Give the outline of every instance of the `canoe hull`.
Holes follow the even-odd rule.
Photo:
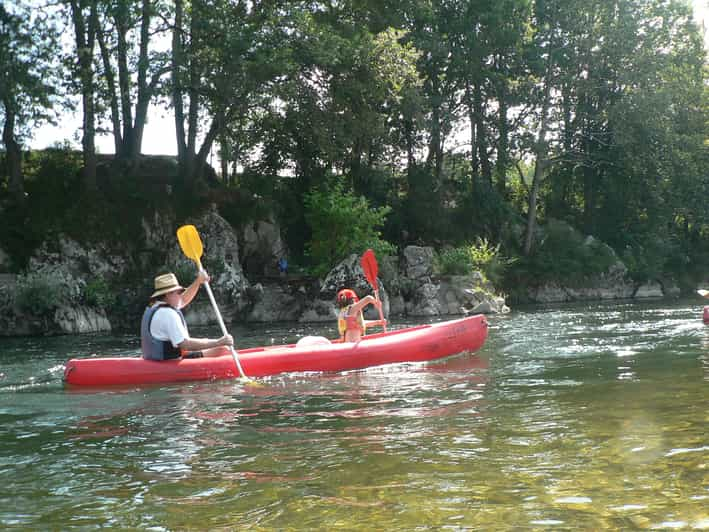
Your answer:
[[[385,364],[433,360],[464,352],[472,352],[481,348],[487,337],[487,321],[483,315],[474,315],[466,318],[383,333],[368,335],[360,343],[348,343],[334,342],[330,344],[299,347],[292,345],[251,348],[238,351],[240,363],[248,377],[259,377],[294,372],[332,372],[352,370]],[[184,359],[165,361],[151,361],[136,357],[73,359],[68,361],[65,368],[64,379],[66,383],[79,386],[91,386],[155,384],[235,378],[239,376],[234,361],[226,348],[224,356],[196,359]]]

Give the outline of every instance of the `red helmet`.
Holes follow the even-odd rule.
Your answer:
[[[337,300],[339,304],[343,304],[348,302],[350,299],[354,303],[358,302],[359,300],[358,296],[353,290],[349,289],[341,289],[337,294]]]

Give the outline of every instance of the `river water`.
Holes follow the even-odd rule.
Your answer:
[[[163,530],[249,529],[398,530],[709,529],[709,328],[701,321],[701,301],[681,300],[676,302],[591,304],[521,309],[503,317],[490,317],[489,341],[477,355],[466,354],[433,364],[397,365],[347,373],[280,376],[259,381],[257,386],[228,381],[171,386],[86,391],[64,388],[61,379],[64,361],[74,356],[130,354],[138,347],[137,337],[115,335],[2,339],[0,353],[0,528],[69,530],[104,527]],[[333,329],[290,324],[232,329],[241,347],[294,341],[303,334],[333,335]]]

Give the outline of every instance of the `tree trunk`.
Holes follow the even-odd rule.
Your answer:
[[[178,156],[178,161],[183,161],[187,150],[185,143],[184,111],[183,96],[183,85],[181,72],[184,67],[183,33],[183,0],[175,0],[175,24],[172,37],[172,101],[174,109],[177,150]]]
[[[112,129],[114,140],[114,149],[116,154],[120,153],[123,144],[121,128],[121,124],[118,99],[115,90],[115,75],[110,60],[110,54],[106,44],[103,31],[97,31],[97,38],[104,67],[104,75],[106,79],[106,83],[108,87]]]
[[[96,192],[96,167],[95,130],[94,76],[92,63],[95,40],[98,24],[98,19],[95,2],[90,2],[89,10],[88,25],[84,19],[83,9],[86,5],[86,0],[71,0],[72,15],[74,26],[77,49],[81,87],[83,118],[82,124],[83,128],[82,143],[84,168],[83,169],[83,182],[86,192],[91,193]]]
[[[546,70],[544,78],[544,88],[540,118],[540,125],[534,149],[535,165],[533,180],[530,190],[528,201],[528,212],[525,239],[523,251],[525,256],[529,256],[532,250],[536,225],[536,217],[538,194],[542,178],[548,164],[548,143],[546,139],[549,118],[548,116],[551,103],[552,67],[552,54],[550,53],[547,60]]]
[[[499,84],[499,89],[498,100],[499,104],[498,117],[499,139],[497,147],[497,160],[495,166],[495,172],[497,189],[501,197],[505,198],[507,193],[506,184],[507,170],[509,166],[509,124],[507,115],[508,109],[508,95],[507,91],[506,80],[501,80]]]
[[[480,167],[477,149],[476,122],[473,104],[472,90],[470,81],[466,79],[465,98],[470,128],[471,163],[472,176],[471,183],[474,182],[475,178],[479,173]]]
[[[148,84],[147,79],[147,72],[149,64],[148,51],[150,23],[152,10],[151,0],[143,0],[142,9],[142,15],[139,50],[138,69],[137,83],[138,87],[138,96],[135,113],[135,122],[132,131],[134,138],[132,143],[134,148],[133,157],[137,156],[142,150],[142,140],[145,126],[147,119],[147,114],[150,100],[154,93],[161,74],[156,73],[153,79]]]
[[[431,132],[431,137],[429,143],[429,151],[427,159],[427,165],[429,169],[433,166],[434,184],[440,183],[442,170],[443,158],[443,152],[441,130],[441,116],[440,93],[438,73],[436,72],[431,77],[433,102],[432,107]]]
[[[129,29],[128,14],[128,7],[125,0],[118,0],[116,4],[114,19],[117,37],[117,56],[119,89],[121,108],[121,114],[123,130],[122,136],[123,140],[120,152],[116,154],[121,158],[128,159],[132,158],[135,148],[134,144],[132,108],[132,103],[130,87],[131,85],[131,76],[128,65],[128,44],[126,38]]]
[[[481,175],[490,188],[492,187],[492,169],[487,151],[488,147],[487,135],[484,123],[484,115],[482,89],[480,83],[473,84],[473,94],[474,116],[476,121],[475,126],[477,131],[476,135],[477,139],[477,147],[481,170]]]
[[[3,128],[2,138],[6,151],[6,157],[9,180],[9,192],[12,199],[20,206],[24,205],[25,200],[24,177],[22,171],[22,154],[21,149],[14,136],[14,132],[16,116],[13,104],[7,96],[3,100],[5,112],[5,122]]]

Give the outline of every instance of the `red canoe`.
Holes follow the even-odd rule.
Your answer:
[[[460,319],[365,336],[359,343],[344,343],[337,341],[326,344],[301,346],[291,345],[251,348],[238,351],[239,360],[247,377],[260,377],[289,372],[333,372],[359,369],[384,364],[433,360],[464,352],[470,352],[480,349],[487,337],[487,321],[482,314]],[[237,378],[239,374],[232,357],[226,349],[224,356],[196,359],[182,359],[166,361],[151,361],[136,357],[94,358],[69,360],[65,366],[64,381],[70,385],[92,386],[147,384]]]

